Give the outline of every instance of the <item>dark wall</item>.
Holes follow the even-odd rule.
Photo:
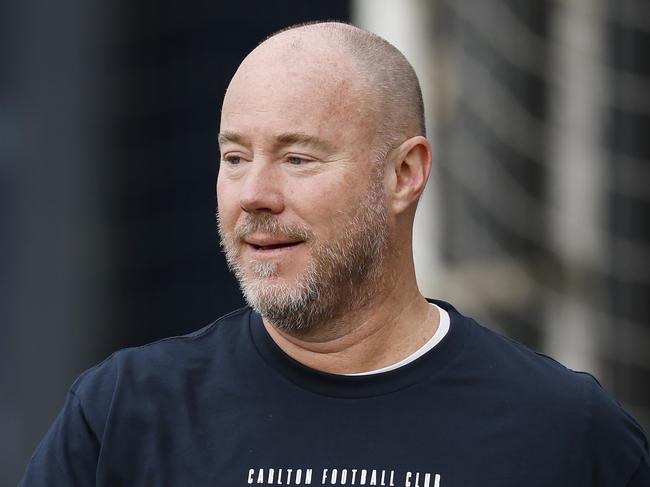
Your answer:
[[[215,222],[214,185],[218,164],[216,139],[221,101],[229,80],[245,55],[270,33],[293,23],[326,18],[349,19],[347,2],[300,2],[287,0],[279,2],[231,2],[202,2],[202,8],[183,8],[176,2],[157,2],[153,17],[149,5],[129,2],[123,13],[125,31],[116,49],[122,87],[120,110],[111,117],[112,132],[117,149],[116,166],[113,173],[114,203],[118,276],[116,302],[124,303],[119,333],[114,334],[116,346],[145,342],[160,336],[187,332],[242,304],[240,294],[219,253]]]
[[[243,302],[236,284],[228,272],[218,244],[215,217],[215,180],[218,169],[217,133],[221,101],[228,82],[246,53],[273,31],[298,22],[330,18],[348,20],[349,1],[293,1],[109,2],[10,0],[0,4],[0,220],[0,328],[0,485],[15,485],[34,449],[63,403],[65,393],[76,376],[117,349],[200,328]]]

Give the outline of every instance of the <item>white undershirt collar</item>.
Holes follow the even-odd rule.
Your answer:
[[[450,327],[450,318],[448,313],[443,309],[434,303],[430,303],[439,311],[439,324],[437,329],[433,336],[421,347],[410,355],[394,364],[378,369],[370,371],[350,374],[344,374],[351,376],[359,376],[377,374],[393,370],[404,366],[414,361],[435,347],[445,336],[448,332]]]

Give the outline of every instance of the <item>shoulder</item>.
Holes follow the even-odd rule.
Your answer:
[[[461,318],[469,322],[470,331],[468,335],[466,355],[468,361],[492,374],[494,380],[502,382],[505,387],[518,394],[531,395],[539,400],[560,401],[565,407],[570,404],[583,408],[594,391],[603,391],[596,379],[590,373],[571,370],[553,358],[530,348],[519,342],[483,326],[472,319],[463,317]]]
[[[563,443],[578,452],[576,460],[596,479],[615,479],[628,478],[640,462],[648,460],[648,443],[642,428],[601,385],[592,374],[571,370],[547,355],[532,350],[524,345],[480,325],[473,320],[457,315],[457,319],[464,320],[469,330],[462,361],[458,366],[468,368],[476,379],[475,383],[483,399],[488,398],[487,403],[498,405],[500,412],[525,419],[527,431],[536,436],[539,443],[545,437],[552,445],[561,438]]]
[[[469,317],[464,316],[448,303],[435,301],[449,313],[451,324],[451,333],[456,335],[463,334],[462,352],[458,354],[458,368],[470,371],[475,378],[487,381],[501,393],[510,390],[518,395],[529,394],[536,396],[563,396],[567,399],[575,398],[577,390],[584,396],[592,385],[597,383],[591,375],[571,370],[547,355],[533,350],[519,342],[486,327]]]
[[[165,388],[170,389],[181,386],[185,379],[199,370],[210,370],[229,360],[229,355],[233,353],[238,343],[243,340],[247,332],[247,325],[251,310],[246,307],[234,311],[221,317],[205,327],[185,335],[169,337],[141,346],[123,349],[115,352],[100,363],[82,373],[70,388],[70,394],[77,398],[91,424],[101,424],[107,413],[117,401],[123,403],[125,392],[137,397],[158,393]]]
[[[72,386],[72,391],[76,393],[82,393],[90,382],[125,367],[145,365],[146,370],[155,371],[157,366],[164,365],[170,361],[179,366],[185,362],[210,356],[213,347],[218,347],[220,343],[233,339],[242,332],[242,328],[247,322],[250,309],[245,307],[224,315],[208,325],[186,335],[167,337],[144,345],[122,349],[113,353],[100,363],[82,373]]]

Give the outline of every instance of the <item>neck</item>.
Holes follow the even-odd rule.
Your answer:
[[[414,271],[411,267],[412,275],[407,278],[399,278],[383,281],[391,282],[391,286],[382,290],[368,291],[371,297],[365,306],[347,313],[335,323],[324,323],[307,332],[299,334],[291,334],[277,329],[265,318],[263,318],[265,327],[271,337],[280,348],[291,357],[304,365],[317,370],[338,374],[360,373],[378,369],[396,363],[417,350],[435,333],[438,325],[438,313],[419,292],[415,280]]]

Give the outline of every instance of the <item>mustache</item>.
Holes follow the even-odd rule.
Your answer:
[[[295,240],[307,241],[312,239],[313,235],[312,231],[305,225],[293,224],[285,224],[278,221],[277,218],[267,214],[258,214],[260,215],[247,214],[236,226],[234,230],[234,238],[240,241],[252,233],[262,233],[271,235],[275,237],[280,237]]]

